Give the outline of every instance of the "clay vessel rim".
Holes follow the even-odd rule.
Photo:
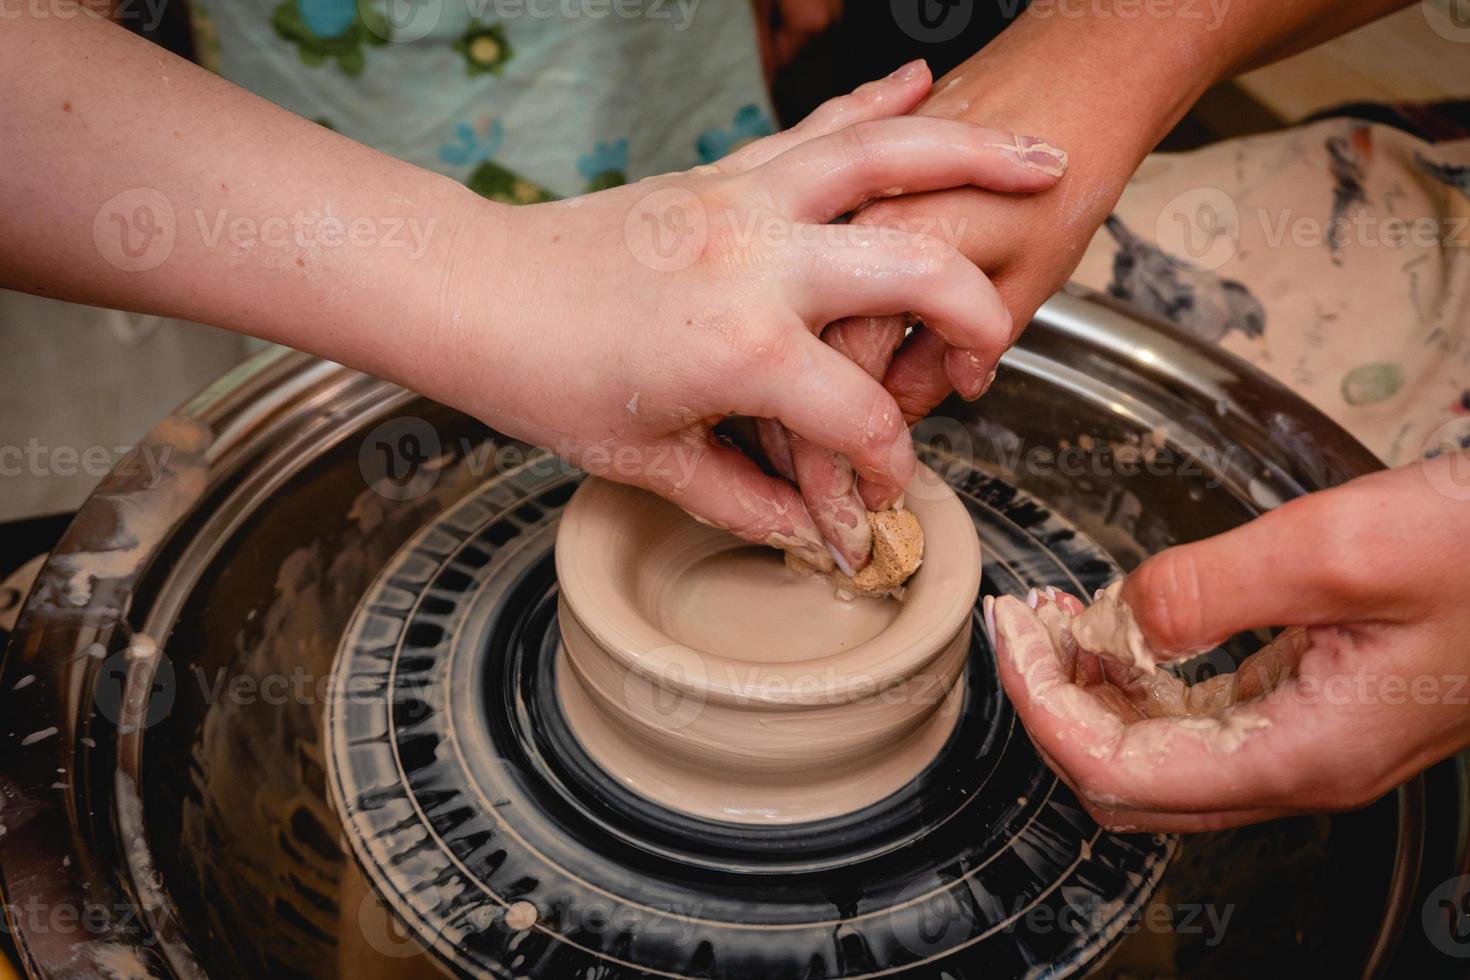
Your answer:
[[[555,559],[562,595],[588,637],[627,669],[659,685],[697,696],[748,706],[829,704],[847,694],[859,698],[897,685],[933,661],[972,615],[981,572],[980,547],[968,510],[933,471],[922,470],[908,489],[905,499],[925,530],[925,561],[910,583],[904,607],[891,625],[876,636],[846,650],[792,663],[755,663],[691,649],[650,622],[624,588],[605,575],[615,537],[628,535],[630,522],[619,514],[678,511],[678,507],[647,491],[591,477],[566,506],[558,532]],[[816,674],[832,679],[814,690],[808,681]],[[728,549],[749,546],[730,535]],[[595,609],[611,610],[613,614],[589,615]],[[941,577],[952,580],[948,587],[938,588]],[[679,511],[681,520],[694,521]]]

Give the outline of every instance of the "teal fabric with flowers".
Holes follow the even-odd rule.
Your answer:
[[[511,203],[529,203],[579,194],[714,160],[773,129],[749,3],[739,0],[194,0],[191,8],[199,57],[206,67],[281,106],[385,152],[455,178],[486,197]]]

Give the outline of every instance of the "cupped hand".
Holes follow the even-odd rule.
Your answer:
[[[1118,596],[1145,644],[1159,661],[1180,659],[1248,629],[1293,625],[1234,671],[1188,687],[1168,672],[1124,664],[1122,636],[1086,628],[1082,603],[1062,593],[987,601],[987,619],[1005,688],[1039,752],[1102,825],[1121,830],[1194,831],[1234,826],[1293,814],[1356,808],[1370,803],[1428,766],[1470,745],[1470,593],[1465,557],[1470,541],[1470,454],[1461,452],[1356,480],[1291,502],[1233,531],[1154,555],[1125,579]]]
[[[744,146],[720,163],[562,202],[491,212],[494,224],[456,244],[441,342],[457,354],[452,402],[510,434],[547,447],[590,472],[659,492],[701,519],[751,540],[793,550],[814,566],[830,570],[834,562],[798,491],[713,435],[711,425],[732,414],[776,420],[801,439],[850,459],[859,474],[881,486],[902,487],[916,471],[913,447],[900,408],[878,380],[815,336],[824,324],[848,316],[913,312],[950,345],[993,359],[1009,340],[1011,320],[988,279],[950,245],[929,235],[828,223],[868,201],[890,194],[974,184],[1017,193],[1049,188],[1057,174],[1029,163],[1014,136],[953,120],[905,116],[930,88],[928,69],[917,63],[821,107],[796,128]],[[513,284],[491,290],[481,272],[488,260]]]

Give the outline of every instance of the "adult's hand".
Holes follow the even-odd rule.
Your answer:
[[[487,245],[465,249],[554,272],[496,281],[463,261],[451,346],[462,352],[445,374],[455,404],[514,434],[550,448],[593,473],[655,490],[702,519],[748,539],[792,550],[818,569],[834,567],[828,549],[791,482],[764,474],[751,459],[713,438],[710,425],[731,414],[776,420],[803,439],[851,459],[858,472],[884,485],[904,485],[917,465],[900,408],[879,382],[816,337],[821,327],[837,317],[916,311],[948,342],[985,358],[996,356],[1009,337],[1009,318],[987,278],[946,243],[922,234],[828,222],[896,186],[933,190],[971,182],[1016,194],[1051,187],[1057,174],[1017,153],[1014,136],[959,121],[906,115],[930,87],[927,68],[917,63],[819,108],[796,128],[748,145],[716,164],[564,202],[510,210],[485,227]],[[493,387],[483,383],[488,366],[496,371]]]
[[[1234,0],[1227,4],[1149,6],[1105,0],[1072,5],[1045,0],[1029,5],[997,39],[938,82],[917,113],[967,120],[1040,136],[1071,155],[1065,178],[1050,192],[1021,199],[970,188],[908,195],[870,204],[853,221],[926,232],[950,242],[991,276],[1012,318],[1012,343],[1042,303],[1065,283],[1138,165],[1211,84],[1321,42],[1405,4],[1405,0],[1305,0],[1285,5],[1273,0]],[[993,377],[995,361],[956,350],[923,326],[908,334],[910,318],[880,318],[832,324],[822,337],[885,383],[912,424],[955,391],[971,400],[983,393]],[[855,479],[846,462],[799,441],[791,444],[769,425],[761,433],[767,455],[800,478],[807,505],[823,528],[855,510],[891,507],[900,489]]]
[[[1293,627],[1234,671],[1187,688],[1169,674],[1122,663],[1115,634],[1082,627],[1082,603],[1061,593],[987,602],[987,627],[995,642],[1002,681],[1037,749],[1101,824],[1118,830],[1203,831],[1307,812],[1349,809],[1368,804],[1426,767],[1470,745],[1470,587],[1465,575],[1465,551],[1470,538],[1470,454],[1463,452],[1364,477],[1331,490],[1299,498],[1229,533],[1164,551],[1145,562],[1124,581],[1120,596],[1144,642],[1159,660],[1176,659],[1245,630],[1289,624]]]
[[[0,244],[0,284],[66,299],[209,322],[297,347],[395,380],[598,472],[666,494],[700,518],[754,540],[796,550],[814,567],[833,563],[796,490],[710,436],[710,422],[731,413],[773,418],[885,484],[906,482],[916,463],[899,408],[879,382],[814,337],[820,326],[841,316],[918,310],[951,344],[989,356],[1007,341],[1004,308],[986,277],[941,240],[888,230],[828,223],[899,184],[932,190],[973,182],[1011,192],[1038,191],[1056,180],[1015,154],[1013,136],[963,122],[906,115],[930,88],[929,72],[920,62],[821,108],[799,127],[746,146],[721,163],[555,204],[513,208],[487,202],[455,182],[389,158],[273,106],[79,8],[74,18],[20,17],[0,34],[0,87],[13,97],[0,121],[0,208],[7,232]],[[74,55],[77,70],[60,76],[43,67]]]

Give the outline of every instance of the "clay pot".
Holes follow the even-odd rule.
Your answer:
[[[790,823],[844,814],[881,799],[914,778],[940,750],[956,719],[981,568],[979,543],[966,508],[934,474],[923,474],[924,487],[907,498],[926,537],[924,562],[909,584],[905,600],[839,598],[830,580],[790,571],[779,554],[698,523],[674,505],[648,492],[600,480],[587,480],[565,510],[556,545],[562,648],[557,687],[574,731],[592,757],[616,778],[645,796],[694,815],[737,822]]]

